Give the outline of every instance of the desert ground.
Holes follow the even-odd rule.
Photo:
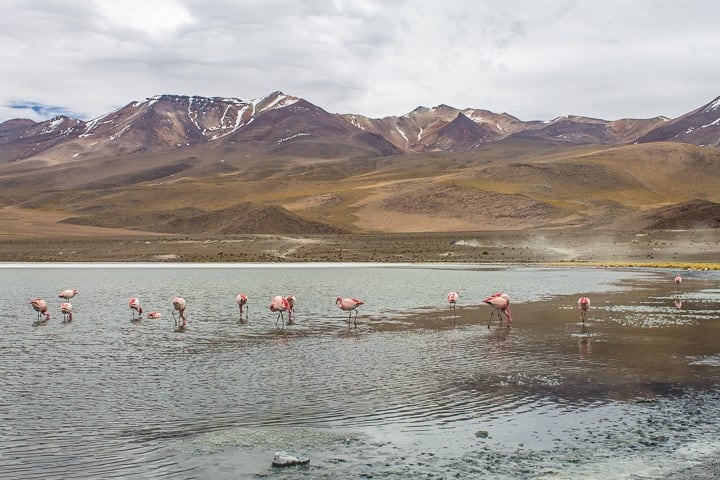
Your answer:
[[[182,235],[68,224],[62,222],[64,215],[9,207],[0,209],[0,262],[385,262],[544,263],[674,267],[720,269],[720,229],[610,231],[605,229],[570,228],[416,233],[293,234]]]
[[[649,266],[720,269],[720,234],[715,230],[654,230],[613,232],[596,230],[562,229],[432,233],[389,233],[292,235],[256,234],[215,236],[162,234],[117,229],[81,226],[41,221],[35,224],[26,220],[13,222],[8,209],[3,209],[4,217],[0,219],[0,261],[5,262],[429,262],[562,264],[573,265]]]

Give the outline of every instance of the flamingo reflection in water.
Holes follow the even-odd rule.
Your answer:
[[[591,350],[590,345],[590,338],[585,325],[583,324],[582,328],[581,333],[582,334],[578,343],[579,353],[582,358],[588,358]]]

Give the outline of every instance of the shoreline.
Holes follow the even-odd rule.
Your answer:
[[[607,232],[563,230],[559,231],[502,231],[395,234],[383,233],[332,235],[268,235],[252,234],[228,236],[170,236],[163,235],[65,238],[27,237],[0,238],[0,262],[89,262],[196,263],[304,263],[312,262],[343,263],[371,262],[376,263],[450,263],[521,264],[586,267],[720,269],[720,233],[713,230],[677,231]]]

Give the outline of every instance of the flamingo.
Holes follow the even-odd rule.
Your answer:
[[[492,320],[493,314],[496,312],[500,321],[500,325],[502,328],[502,314],[505,314],[507,321],[507,327],[510,328],[512,321],[510,310],[510,297],[504,293],[496,293],[482,301],[493,307],[490,316],[490,320],[488,324],[488,328],[489,330]]]
[[[290,307],[288,311],[288,324],[292,324],[295,317],[294,310],[295,303],[297,298],[293,295],[286,295],[284,298],[286,299]]]
[[[278,315],[276,319],[276,327],[278,327],[278,323],[282,318],[282,324],[284,329],[285,324],[284,319],[283,312],[287,310],[289,319],[292,311],[292,306],[288,298],[279,295],[274,297],[273,298],[269,307],[272,312],[278,312]],[[290,319],[287,321],[290,322]]]
[[[47,310],[47,305],[46,301],[41,298],[35,298],[29,302],[34,310],[36,311],[38,316],[37,323],[42,323],[44,320],[45,322],[50,320],[50,316]],[[42,315],[46,316],[42,321]]]
[[[135,318],[135,314],[137,311],[138,315],[138,316],[137,320],[141,320],[142,318],[143,309],[142,308],[139,299],[134,297],[129,300],[128,304],[132,312],[133,317],[132,320],[136,320]]]
[[[241,293],[236,296],[236,301],[239,307],[240,315],[240,320],[242,320],[243,316],[243,308],[246,304],[247,306],[248,299],[247,295],[243,293]],[[246,312],[246,320],[247,320],[249,313],[249,307],[247,307]]]
[[[587,312],[591,303],[589,298],[584,296],[578,299],[577,303],[580,310],[581,316],[583,322],[584,324],[587,317]]]
[[[161,317],[161,313],[157,311],[152,311],[148,313],[148,319],[160,319]]]
[[[64,320],[62,321],[67,322],[71,322],[72,320],[72,312],[73,308],[71,304],[69,302],[65,302],[60,305],[61,312],[63,313]]]
[[[181,297],[176,297],[172,299],[172,303],[175,311],[179,311],[179,316],[182,323],[178,326],[178,321],[175,317],[175,314],[173,310],[173,317],[175,321],[176,326],[185,327],[187,320],[184,312],[186,308],[187,304],[186,300]]]
[[[67,300],[69,300],[78,294],[78,290],[76,289],[65,289],[59,293],[58,297]]]
[[[336,304],[341,310],[345,311],[349,311],[348,324],[348,328],[350,328],[350,322],[352,315],[353,310],[355,314],[354,325],[357,330],[357,317],[358,313],[357,308],[365,303],[360,300],[353,298],[343,298],[339,296],[336,299]]]
[[[447,299],[449,303],[450,309],[450,310],[455,311],[457,301],[458,301],[459,296],[458,292],[453,291],[449,293],[448,292]]]
[[[679,289],[679,287],[682,282],[682,278],[680,274],[681,273],[678,273],[674,280],[676,285],[676,289]]]

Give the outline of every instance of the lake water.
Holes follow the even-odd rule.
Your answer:
[[[0,289],[4,293],[0,318],[0,478],[174,478],[186,479],[291,478],[626,478],[631,479],[674,478],[693,466],[712,464],[720,457],[720,276],[714,272],[685,272],[680,290],[673,282],[676,271],[476,265],[348,265],[342,264],[114,265],[0,264]],[[487,327],[490,309],[480,301],[498,290],[512,296],[513,328]],[[296,322],[279,330],[268,307],[272,295],[296,295]],[[348,328],[347,315],[333,304],[338,295],[364,299],[356,328]],[[271,468],[273,453],[279,449],[310,458],[309,467]],[[175,332],[170,301],[176,295],[188,300],[186,331]],[[58,291],[76,287],[73,322],[63,324]],[[139,297],[145,311],[161,310],[162,319],[132,322],[128,298]],[[39,326],[28,302],[37,296],[47,299],[53,319]],[[249,321],[240,323],[234,296],[242,291],[249,296]],[[583,326],[574,301],[582,294],[593,300],[587,323]],[[449,311],[445,297],[451,289],[461,292],[456,314]]]

